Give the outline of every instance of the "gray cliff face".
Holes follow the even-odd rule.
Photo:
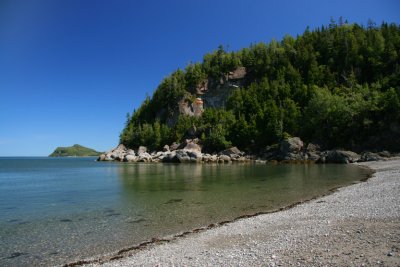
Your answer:
[[[202,100],[203,98],[205,108],[209,107],[216,108],[224,107],[230,94],[235,90],[243,86],[244,82],[244,79],[246,75],[246,69],[243,67],[239,67],[234,71],[222,76],[219,80],[215,80],[209,79],[207,84],[208,86],[204,89],[201,95]]]
[[[167,119],[167,125],[171,126],[175,125],[180,114],[191,116],[200,117],[206,108],[218,108],[225,107],[228,99],[231,93],[244,85],[244,79],[246,75],[246,71],[245,67],[240,67],[233,71],[221,76],[220,79],[213,79],[211,78],[203,80],[191,91],[193,95],[186,95],[177,103],[174,112]],[[161,108],[159,112],[161,116],[165,110]]]

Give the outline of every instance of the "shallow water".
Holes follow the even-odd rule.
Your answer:
[[[234,219],[240,215],[272,210],[325,193],[335,187],[345,185],[364,178],[368,175],[369,171],[352,165],[274,165],[234,164],[230,165],[174,164],[135,164],[94,162],[95,158],[0,158],[0,266],[58,265],[98,255],[117,251],[122,248],[138,244],[154,237],[163,237],[221,221]]]

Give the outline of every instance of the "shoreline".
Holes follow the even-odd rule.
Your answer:
[[[78,266],[82,265],[95,266],[103,264],[104,266],[149,265],[153,266],[158,264],[165,265],[213,265],[217,264],[230,265],[234,264],[245,265],[268,265],[279,264],[290,265],[297,262],[302,265],[307,264],[319,264],[308,259],[294,259],[279,253],[270,247],[270,240],[272,236],[279,239],[273,232],[281,232],[288,227],[288,222],[299,219],[304,220],[304,216],[311,218],[319,215],[314,212],[326,204],[321,203],[329,203],[331,198],[337,199],[358,198],[352,193],[343,196],[348,191],[357,190],[361,187],[370,192],[374,184],[382,181],[382,166],[388,166],[390,179],[398,189],[399,183],[392,174],[400,171],[400,158],[387,161],[369,162],[356,165],[374,170],[369,179],[364,179],[365,182],[334,189],[326,194],[302,202],[298,202],[280,209],[273,211],[240,216],[232,221],[223,222],[176,235],[165,239],[154,239],[136,246],[123,249],[116,254],[100,259],[81,260],[64,266]],[[258,231],[253,229],[250,231],[257,243],[263,244],[270,248],[260,254],[252,243],[244,242],[241,237],[249,235],[247,228],[252,228],[256,223]],[[399,201],[398,197],[389,194],[396,205],[392,206],[395,210],[395,225],[399,224],[400,220]],[[282,242],[271,242],[276,245],[283,243],[290,244],[298,244],[299,240],[287,237],[287,232]],[[397,266],[399,261],[398,248],[394,248],[395,252],[388,252],[396,255],[386,256],[389,260],[398,262],[392,266]],[[329,220],[327,224],[332,225],[329,221],[337,223],[332,214],[331,207],[325,207],[325,213],[328,209]],[[296,226],[297,222],[287,231],[304,232],[302,228]],[[229,252],[216,250],[215,244],[224,246]],[[250,249],[250,253],[244,255],[238,250],[239,248]],[[353,219],[352,210],[342,216]],[[271,227],[271,220],[284,227]],[[359,221],[357,225],[370,223],[368,219]],[[359,200],[363,202],[369,200],[362,194]],[[299,216],[298,210],[308,210],[305,214]],[[311,228],[314,220],[304,223]],[[208,243],[211,239],[214,246],[204,245],[204,242]],[[379,260],[374,263],[367,257],[367,264],[376,264]],[[288,214],[296,213],[296,218],[288,217]],[[400,232],[395,235],[398,244]],[[260,225],[258,221],[264,221],[267,225]],[[329,264],[330,260],[323,261],[323,265]],[[276,222],[276,218],[286,217],[282,220]],[[308,236],[303,234],[303,240],[308,240]],[[331,265],[341,265],[337,261]],[[267,251],[271,251],[271,255],[267,256]],[[187,251],[188,246],[194,250]],[[322,239],[329,237],[323,234]],[[232,234],[236,234],[236,238],[232,238]],[[266,236],[259,240],[258,236]],[[360,261],[366,257],[359,257]],[[328,256],[333,253],[324,253]],[[252,255],[251,260],[247,258]],[[314,230],[308,233],[313,234]],[[307,253],[303,251],[302,255]],[[315,248],[310,250],[315,251]]]

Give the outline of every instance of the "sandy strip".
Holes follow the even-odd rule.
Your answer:
[[[218,227],[198,233],[191,234],[168,243],[154,244],[142,250],[135,252],[121,259],[108,262],[102,266],[291,266],[400,266],[400,159],[395,160],[364,163],[360,164],[376,170],[374,176],[366,182],[356,184],[340,189],[333,194],[305,203],[284,211],[243,219]]]

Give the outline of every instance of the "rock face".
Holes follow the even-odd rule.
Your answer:
[[[161,118],[167,116],[166,122],[169,127],[175,125],[180,114],[197,117],[201,116],[205,108],[209,107],[218,108],[224,107],[229,96],[234,90],[244,85],[247,72],[245,67],[239,67],[232,71],[224,74],[223,74],[218,78],[209,78],[201,80],[195,87],[190,89],[190,94],[184,96],[175,103],[174,103],[174,108],[172,114],[167,114],[166,109],[162,107],[157,113],[157,118]]]

